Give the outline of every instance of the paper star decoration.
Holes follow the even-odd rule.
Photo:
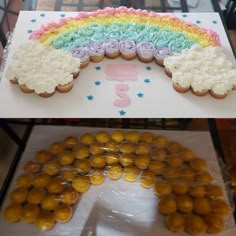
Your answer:
[[[32,23],[36,22],[36,19],[32,19],[31,21]]]
[[[101,71],[101,67],[100,66],[96,66],[95,69],[99,71],[100,69]]]
[[[150,83],[150,79],[146,78],[144,80],[145,83]]]
[[[88,95],[90,96],[87,96],[88,101],[89,100],[93,100],[94,97],[92,95]]]
[[[150,71],[152,69],[150,68],[152,67],[148,66],[147,65],[146,70]]]
[[[120,110],[119,112],[121,116],[123,116],[127,113],[123,110]]]
[[[136,95],[141,98],[142,98],[144,94],[140,92]]]
[[[39,15],[42,17],[45,17],[45,14],[43,13]]]
[[[100,81],[96,81],[95,84],[97,86],[98,86],[102,83]]]
[[[63,13],[59,15],[62,17],[65,17],[65,14]]]
[[[31,33],[33,32],[33,31],[31,29],[26,32]]]

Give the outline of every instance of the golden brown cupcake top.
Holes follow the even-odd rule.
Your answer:
[[[23,208],[21,205],[21,204],[14,203],[10,205],[5,209],[4,208],[3,217],[4,219],[9,222],[14,223],[19,221],[20,219]]]
[[[23,187],[28,188],[32,185],[32,181],[33,181],[32,175],[26,174],[19,176],[16,181],[16,182],[17,187]]]
[[[63,166],[66,165],[70,165],[74,162],[75,158],[74,154],[70,151],[66,151],[62,152],[58,157],[58,160],[59,164]]]
[[[125,135],[123,131],[119,130],[116,130],[112,132],[111,137],[112,140],[118,143],[122,143],[120,142],[124,141],[125,137]]]
[[[53,158],[52,153],[51,155],[48,151],[44,150],[40,150],[42,151],[38,151],[36,154],[35,158],[36,162],[41,163],[39,164],[43,164],[47,162]]]
[[[110,134],[106,131],[102,131],[98,132],[95,136],[96,141],[102,143],[106,143],[110,141],[111,139]]]
[[[41,164],[33,161],[28,161],[24,166],[24,172],[30,174],[36,174],[36,173],[40,172],[41,168]]]
[[[61,153],[65,150],[65,144],[62,142],[56,142],[52,144],[49,146],[49,152],[53,155],[59,155]]]
[[[125,139],[127,142],[134,143],[134,144],[139,142],[139,141],[141,137],[140,133],[137,131],[127,131],[125,134]]]
[[[71,149],[79,143],[79,141],[77,137],[75,136],[69,136],[64,139],[65,147],[69,149]]]
[[[10,198],[13,203],[22,203],[26,202],[27,196],[28,196],[28,192],[27,188],[23,187],[19,187],[15,189],[10,193]]]
[[[80,140],[81,143],[88,146],[92,144],[93,143],[95,139],[93,135],[89,133],[84,133],[86,134],[81,135]]]

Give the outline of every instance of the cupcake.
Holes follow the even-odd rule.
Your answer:
[[[78,48],[74,48],[71,52],[73,57],[78,58],[80,59],[81,65],[80,63],[80,68],[82,68],[82,69],[87,67],[89,63],[90,58],[89,55],[89,51],[87,47],[80,47]]]
[[[152,61],[153,59],[153,53],[155,48],[153,44],[149,42],[142,42],[137,44],[137,49],[138,57],[141,62],[147,63]]]
[[[105,51],[102,44],[100,43],[91,43],[91,45],[90,43],[88,47],[90,58],[90,60],[93,62],[99,62],[103,60],[104,58]]]
[[[137,54],[136,49],[136,45],[134,41],[130,40],[123,40],[125,41],[120,41],[119,43],[119,47],[122,58],[126,60],[131,60],[135,58]]]
[[[104,41],[103,46],[105,50],[105,56],[111,59],[113,59],[117,58],[120,54],[119,47],[119,42],[115,39],[112,38],[108,39],[105,43]]]
[[[66,93],[70,91],[70,89],[71,91],[73,87],[73,83],[71,82],[69,83],[64,85],[60,85],[60,84],[56,86],[56,90],[61,93]]]
[[[163,67],[164,65],[163,63],[165,58],[168,56],[172,55],[174,53],[167,47],[162,47],[164,48],[159,48],[154,51],[154,56],[155,60],[158,65]],[[166,73],[168,71],[167,69]]]

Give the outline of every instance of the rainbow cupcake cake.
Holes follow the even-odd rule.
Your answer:
[[[15,54],[21,55],[24,54],[24,58],[28,58],[27,54],[32,58],[33,55],[37,56],[43,54],[47,57],[47,53],[51,53],[50,58],[56,58],[60,50],[60,57],[71,57],[67,66],[62,66],[63,62],[57,61],[52,61],[61,69],[54,69],[60,73],[64,74],[65,80],[63,78],[55,79],[51,84],[46,77],[51,63],[47,63],[48,68],[44,70],[41,82],[29,80],[31,71],[26,69],[22,70],[21,65],[22,61],[17,56],[14,63],[10,66],[7,74],[8,79],[15,84],[19,84],[23,92],[34,92],[47,97],[53,94],[56,90],[60,92],[68,92],[72,87],[74,78],[78,76],[80,69],[88,66],[89,61],[95,62],[101,62],[104,57],[112,59],[116,58],[120,56],[125,60],[132,60],[137,57],[141,62],[146,63],[154,61],[165,69],[166,73],[171,77],[174,89],[179,92],[186,92],[190,90],[196,95],[204,96],[209,92],[214,98],[223,98],[227,95],[229,91],[236,88],[236,71],[233,67],[232,63],[226,57],[220,45],[219,37],[217,33],[209,29],[205,29],[195,24],[187,22],[179,18],[172,14],[159,14],[144,10],[122,7],[117,8],[108,8],[91,12],[80,12],[74,17],[63,18],[56,22],[52,22],[42,25],[40,29],[34,31],[30,36],[30,41],[27,45],[20,48]],[[204,66],[201,65],[204,60]],[[37,68],[36,64],[33,68]]]

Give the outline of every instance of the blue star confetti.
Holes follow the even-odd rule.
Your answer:
[[[59,15],[62,17],[65,17],[65,14],[63,13]]]
[[[197,24],[201,24],[201,21],[199,20],[196,21]]]
[[[151,69],[150,65],[149,67],[148,65],[146,68],[147,71],[150,71]]]
[[[34,23],[36,22],[36,19],[32,19],[31,22]]]
[[[45,17],[45,14],[43,13],[40,14],[41,17]]]
[[[150,83],[150,79],[146,78],[144,80],[145,83]]]
[[[94,82],[96,86],[100,86],[101,82],[99,81],[95,81],[97,82]]]
[[[97,66],[94,68],[98,71],[102,70],[101,69],[101,66]]]
[[[30,29],[26,32],[30,33],[34,32]]]
[[[140,92],[136,95],[140,98],[142,98],[144,94]]]
[[[217,21],[215,20],[212,21],[213,24],[217,24]]]
[[[182,14],[182,17],[186,18],[187,16],[187,14]]]
[[[121,116],[123,116],[127,113],[123,110],[120,110],[119,112]]]
[[[88,98],[87,99],[91,101],[92,100],[95,98],[91,95],[90,95],[86,97]]]

